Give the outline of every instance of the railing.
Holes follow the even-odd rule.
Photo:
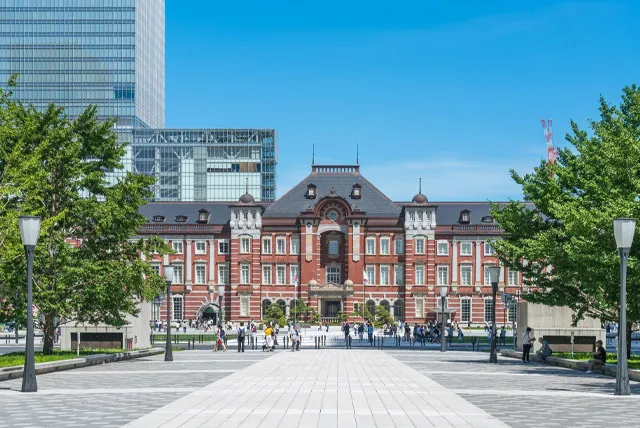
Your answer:
[[[486,232],[495,232],[499,233],[502,232],[502,228],[498,225],[455,225],[451,227],[453,231],[468,231],[475,232],[479,231]]]
[[[329,322],[330,323],[338,323],[339,319],[336,317],[322,317],[320,318],[323,323]]]

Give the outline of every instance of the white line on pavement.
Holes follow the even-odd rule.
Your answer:
[[[17,392],[20,397],[36,397],[39,395],[74,395],[97,394],[138,394],[161,393],[176,393],[180,392],[189,393],[197,392],[197,388],[110,388],[88,389],[44,389],[40,388],[37,394],[21,394],[19,390],[0,390],[0,396],[7,395],[16,395]]]
[[[219,359],[199,359],[197,360],[175,360],[176,363],[224,363],[250,362],[258,362],[264,359],[223,359],[225,360]],[[150,361],[143,361],[146,363],[153,363],[172,364],[172,362],[166,362],[162,360],[154,360]]]
[[[178,373],[233,373],[238,371],[238,369],[210,369],[208,370],[101,370],[63,371],[58,373],[62,374],[63,373],[75,375],[111,374],[140,374],[144,373],[153,374]]]
[[[612,394],[572,391],[546,390],[513,390],[465,389],[450,390],[456,394],[479,395],[495,395],[518,396],[553,396],[576,397],[592,397],[605,398],[609,397],[617,400],[622,399],[639,400],[640,396],[636,395],[626,396],[616,396]]]

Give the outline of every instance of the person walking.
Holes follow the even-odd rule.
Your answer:
[[[291,352],[299,351],[299,339],[298,326],[294,324],[291,334],[291,342],[292,340]]]
[[[274,336],[273,338],[274,333],[273,329],[269,323],[264,330],[266,346],[266,350],[269,352],[273,352],[274,348]]]
[[[523,335],[522,343],[523,347],[522,360],[524,364],[530,362],[529,357],[530,359],[530,353],[532,346],[533,342],[535,341],[535,337],[533,335],[533,330],[529,327],[527,327],[525,332]]]
[[[227,351],[226,345],[224,343],[224,331],[223,326],[219,324],[217,327],[217,338],[213,351],[216,352],[220,346],[223,348],[223,352]]]
[[[244,322],[240,322],[240,324],[237,330],[237,332],[238,352],[244,352],[246,330],[244,326]]]

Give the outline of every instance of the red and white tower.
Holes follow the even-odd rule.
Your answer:
[[[544,131],[544,135],[547,145],[548,163],[555,163],[558,155],[557,149],[553,145],[552,121],[550,118],[546,123],[544,119],[541,119],[542,126]]]

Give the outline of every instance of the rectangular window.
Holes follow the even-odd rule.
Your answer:
[[[460,255],[463,256],[471,256],[472,254],[472,243],[470,242],[462,242],[460,248]]]
[[[218,265],[218,284],[226,284],[229,282],[228,269],[228,265],[223,263]]]
[[[206,254],[206,242],[204,241],[196,241],[195,244],[195,254],[197,254],[201,255]]]
[[[519,272],[515,270],[511,269],[509,269],[508,274],[509,275],[508,280],[508,284],[511,285],[519,285]]]
[[[156,263],[152,263],[151,266],[151,267],[156,274],[160,275],[160,264]]]
[[[461,275],[460,276],[461,281],[461,285],[472,285],[472,266],[470,265],[461,265],[460,270]]]
[[[424,298],[422,297],[416,297],[415,300],[415,314],[416,318],[420,318],[418,319],[424,318]]]
[[[437,246],[437,255],[444,256],[448,255],[449,243],[446,241],[438,241]]]
[[[282,236],[280,236],[276,238],[276,254],[286,254],[286,237]]]
[[[485,265],[484,268],[484,285],[491,285],[489,272],[489,268],[495,266],[493,265]]]
[[[300,238],[297,236],[293,236],[291,237],[290,246],[290,253],[293,254],[299,254],[300,252]]]
[[[404,283],[404,270],[402,265],[395,265],[394,268],[394,280],[396,285],[403,285]]]
[[[491,244],[489,242],[485,242],[484,245],[484,255],[487,256],[491,256],[495,255],[495,251]]]
[[[247,237],[241,237],[240,239],[241,245],[240,252],[246,254],[250,253],[250,248],[251,238]]]
[[[425,282],[425,274],[424,276],[425,269],[424,265],[419,265],[415,266],[415,284],[418,285],[423,285]]]
[[[375,253],[375,247],[376,241],[375,237],[367,237],[366,242],[366,254],[369,255],[374,255]]]
[[[219,254],[229,254],[229,241],[225,239],[226,240],[219,240],[218,243],[219,251],[218,249]]]
[[[383,255],[389,255],[390,253],[390,239],[387,237],[382,237],[380,240],[380,254]]]
[[[295,284],[295,283],[300,281],[299,274],[299,266],[297,265],[290,265],[290,283]]]
[[[339,242],[336,240],[330,240],[328,243],[328,247],[329,255],[335,256],[339,254]]]
[[[492,299],[485,299],[484,302],[484,321],[487,322],[491,322],[493,321],[492,314],[493,303]]]
[[[181,296],[173,296],[173,300],[172,317],[173,320],[181,320],[184,318],[183,309],[183,297]]]
[[[281,285],[285,284],[286,278],[285,279],[286,273],[285,266],[283,265],[277,265],[276,268],[276,284]]]
[[[425,254],[425,242],[424,238],[415,238],[415,253],[418,254]]]
[[[240,316],[244,317],[248,317],[249,315],[249,296],[240,296]]]
[[[398,255],[404,254],[404,243],[403,239],[395,239],[394,242],[394,246],[395,254]]]
[[[204,264],[196,264],[195,270],[196,272],[196,283],[199,284],[205,284],[206,282],[206,265]]]
[[[514,305],[508,309],[508,321],[510,322],[514,322],[516,321],[517,307]]]
[[[447,285],[448,283],[448,266],[439,266],[437,267],[438,279],[438,285]]]
[[[262,243],[262,252],[265,254],[271,254],[272,250],[272,242],[271,237],[267,237],[269,238],[263,238]]]
[[[381,265],[380,268],[380,285],[389,285],[389,266],[387,265]]]
[[[371,265],[367,265],[365,271],[366,269],[367,280],[368,278],[368,284],[376,284],[375,266]]]
[[[272,274],[271,265],[263,265],[263,279],[262,283],[267,285],[271,284],[272,278]]]
[[[183,266],[181,265],[174,265],[174,271],[173,284],[182,284],[183,282]]]
[[[249,264],[241,264],[241,276],[240,281],[241,279],[241,284],[249,284],[250,282],[250,268]]]
[[[179,254],[183,254],[183,242],[181,241],[173,241],[172,244],[172,248],[175,253]]]
[[[466,323],[467,323],[472,321],[472,314],[471,310],[472,306],[471,299],[466,298],[462,298],[464,299],[461,299],[461,322]]]
[[[330,266],[326,268],[326,271],[327,283],[340,284],[341,281],[340,268],[339,266]]]

